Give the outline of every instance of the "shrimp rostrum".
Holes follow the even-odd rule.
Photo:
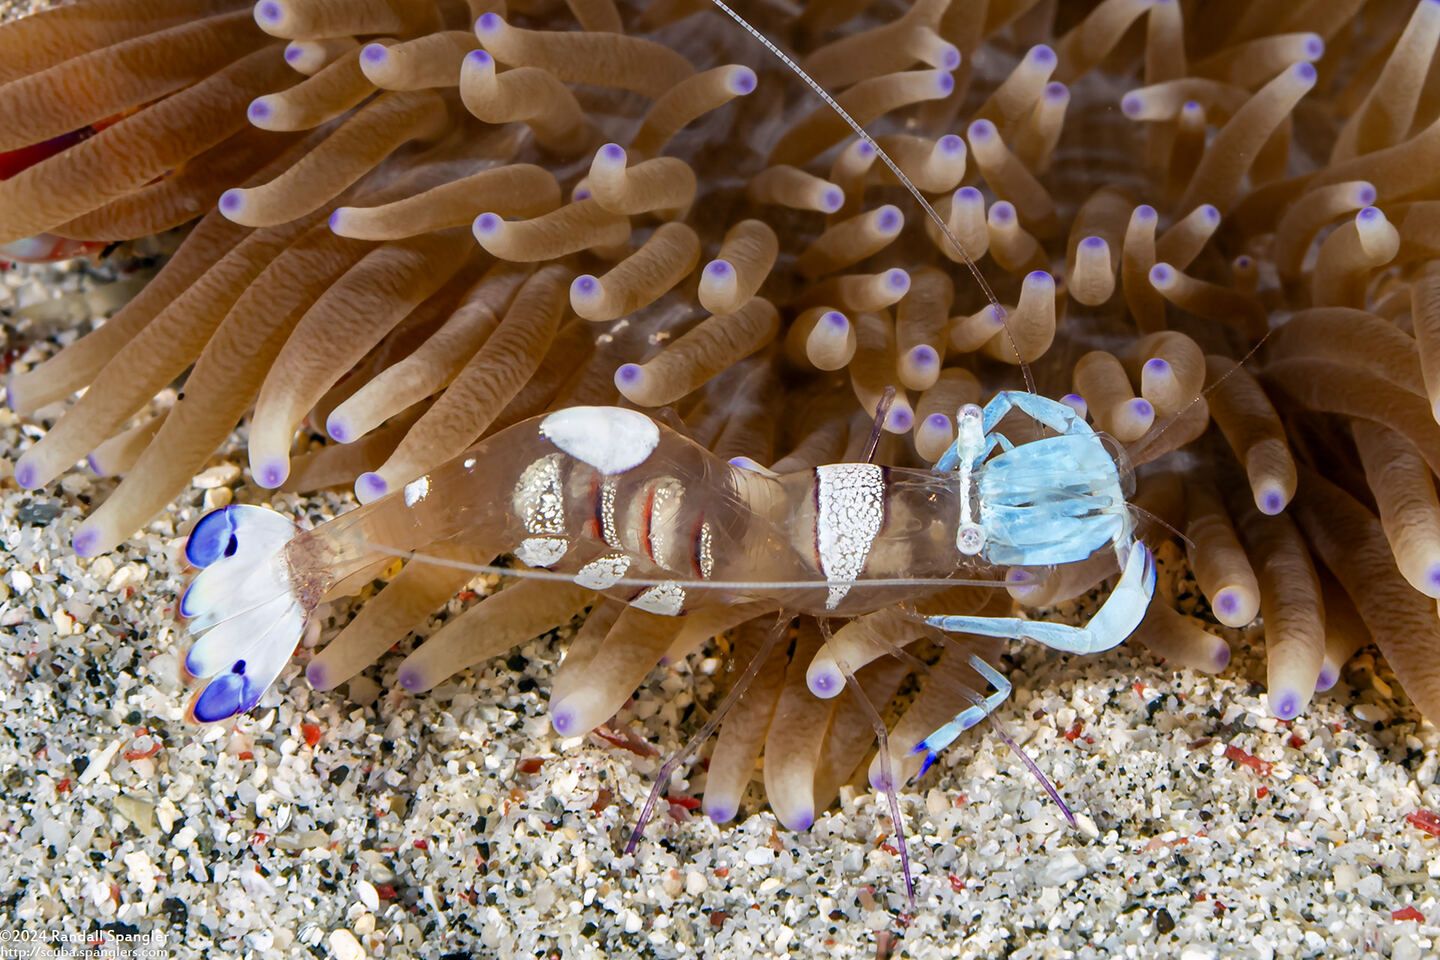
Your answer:
[[[595,601],[595,591],[651,616],[674,617],[726,607],[848,618],[934,596],[975,576],[995,584],[994,568],[1065,565],[1113,548],[1122,571],[1118,584],[1087,625],[1078,627],[1016,618],[937,614],[922,618],[928,628],[995,638],[1028,638],[1066,652],[1091,653],[1117,646],[1139,625],[1152,596],[1156,576],[1150,551],[1135,538],[1121,473],[1102,439],[1070,407],[1034,394],[1008,391],[959,411],[957,439],[930,470],[838,462],[783,474],[728,461],[638,411],[614,407],[575,407],[537,417],[496,433],[451,462],[389,494],[307,531],[263,507],[232,505],[203,516],[188,538],[187,558],[201,569],[179,605],[198,637],[184,662],[189,672],[206,681],[191,708],[198,721],[219,721],[253,708],[282,670],[321,599],[355,590],[399,554],[413,561],[309,667],[311,682],[327,688],[376,657],[391,644],[348,635],[368,616],[407,628],[498,554],[511,553],[523,566],[511,572],[571,592],[572,613]],[[474,663],[504,649],[448,649],[439,634],[416,649],[399,668],[400,685],[415,692],[441,682],[464,652]],[[994,689],[915,745],[927,761],[1006,698],[1010,685],[998,671],[973,654],[969,663]],[[620,707],[573,684],[553,697],[551,718],[558,733],[575,736],[603,723]],[[811,690],[832,697],[845,686],[821,654],[807,676]],[[427,569],[455,576],[411,580],[409,592],[397,589],[408,572]],[[1016,436],[1046,434],[1018,444],[997,429],[1015,411]],[[380,602],[393,590],[401,598],[387,607]],[[335,648],[369,644],[364,654]],[[521,594],[524,583],[496,595]]]

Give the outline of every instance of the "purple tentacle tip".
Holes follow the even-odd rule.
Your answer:
[[[848,328],[849,322],[843,313],[831,310],[826,312],[821,319],[838,331]]]
[[[1214,656],[1215,667],[1217,671],[1223,670],[1229,664],[1232,654],[1228,644],[1223,643],[1217,650]]]
[[[257,98],[250,103],[247,109],[247,117],[253,122],[258,121],[262,121],[270,117],[272,113],[272,109],[264,98]]]
[[[605,145],[601,148],[600,153],[607,161],[614,163],[623,163],[626,158],[626,154],[624,150],[620,145],[614,143],[610,143]]]
[[[327,222],[329,229],[333,232],[338,232],[338,227],[343,219],[342,212],[343,208],[338,208],[329,215]]]
[[[1327,666],[1321,669],[1317,678],[1316,691],[1321,692],[1329,690],[1335,685],[1338,680],[1338,676],[1336,672]]]
[[[1324,54],[1325,48],[1324,40],[1318,35],[1311,35],[1305,42],[1305,55],[1313,60],[1318,59]]]
[[[1056,56],[1053,50],[1049,45],[1041,44],[1030,49],[1029,56],[1037,63],[1044,65],[1052,64],[1056,61]]]
[[[1232,615],[1238,612],[1239,608],[1239,599],[1232,590],[1222,589],[1217,595],[1215,599],[1215,606],[1218,612],[1228,615]]]
[[[1090,250],[1097,250],[1105,247],[1107,242],[1101,237],[1093,235],[1085,237],[1080,243],[1080,246]]]
[[[1155,264],[1151,269],[1149,276],[1152,284],[1166,284],[1172,281],[1174,277],[1174,270],[1167,264]]]
[[[223,192],[219,200],[219,209],[225,213],[235,213],[239,211],[243,205],[243,195],[240,189],[232,188]]]
[[[1169,376],[1172,372],[1171,365],[1162,358],[1156,357],[1147,360],[1143,367],[1143,372],[1151,374],[1153,376]]]
[[[823,212],[831,213],[837,211],[843,206],[844,200],[844,195],[842,191],[837,188],[832,187],[824,190],[822,197]]]
[[[483,67],[493,64],[493,57],[486,51],[478,49],[468,53],[465,58],[465,64],[474,66]]]
[[[282,9],[279,3],[269,0],[267,0],[257,5],[256,12],[260,19],[270,23],[275,23],[282,17]]]
[[[987,120],[977,120],[970,125],[967,132],[969,137],[972,141],[979,140],[984,140],[996,135],[996,129],[993,123]]]
[[[1368,206],[1357,213],[1357,220],[1368,222],[1377,219],[1381,214],[1380,210],[1373,206]]]
[[[898,232],[903,223],[903,216],[897,207],[887,205],[878,211],[877,226],[880,231],[886,233]]]
[[[423,675],[419,670],[412,668],[402,668],[398,674],[398,680],[401,686],[408,691],[415,692],[422,691],[425,687]]]
[[[733,805],[716,803],[715,805],[706,804],[704,810],[711,820],[716,823],[725,823],[730,821],[736,816],[737,810]]]
[[[705,268],[705,272],[708,277],[715,280],[723,279],[729,276],[733,271],[732,266],[726,261],[722,259],[717,259],[709,263]]]
[[[569,736],[577,732],[577,719],[573,710],[566,709],[564,705],[560,704],[552,708],[552,725],[556,732],[564,736]]]
[[[489,12],[482,15],[478,20],[476,24],[476,29],[477,33],[485,33],[492,32],[499,29],[504,23],[503,19],[497,13]]]
[[[324,665],[318,660],[308,664],[305,671],[307,680],[314,689],[321,690],[329,690],[328,673]]]
[[[900,268],[892,268],[886,272],[886,284],[894,290],[907,290],[910,285],[910,278],[908,273],[904,270]]]
[[[940,72],[937,78],[937,88],[942,95],[948,95],[954,90],[955,82],[954,78],[950,73],[944,72]]]
[[[1143,97],[1135,93],[1129,93],[1124,96],[1121,101],[1121,109],[1125,116],[1132,118],[1138,117],[1144,111],[1144,101]]]
[[[821,698],[828,698],[838,687],[839,680],[831,672],[819,671],[811,678],[809,684],[811,691]]]
[[[1221,218],[1221,214],[1215,206],[1209,204],[1205,204],[1200,207],[1202,217],[1212,225],[1218,224]]]
[[[577,202],[588,199],[593,195],[589,188],[585,187],[578,187],[573,191],[572,199]]]
[[[792,815],[789,819],[787,825],[790,829],[798,831],[808,830],[814,824],[814,815],[813,811],[805,811]]]
[[[1274,714],[1278,719],[1287,720],[1293,719],[1299,713],[1300,697],[1294,691],[1285,691],[1274,703]]]
[[[887,424],[893,432],[906,432],[912,428],[914,420],[913,414],[908,408],[898,407],[892,409],[887,418]]]
[[[498,231],[503,223],[502,217],[492,212],[487,212],[480,215],[474,220],[473,229],[476,234],[490,235]]]
[[[638,382],[643,376],[644,371],[639,364],[631,363],[625,363],[618,368],[615,376],[617,383],[622,383],[628,385],[632,385]]]
[[[883,772],[876,770],[870,777],[870,782],[873,789],[884,792],[889,792],[893,790],[895,785],[892,779],[887,779]]]
[[[37,475],[38,471],[34,465],[22,456],[15,466],[14,471],[14,477],[18,485],[23,489],[31,490],[39,486]]]
[[[754,71],[746,67],[742,67],[731,74],[730,81],[730,88],[736,95],[745,95],[753,92],[757,84],[757,79]]]
[[[944,414],[937,413],[929,415],[926,419],[925,424],[932,429],[937,430],[943,430],[948,429],[951,425],[949,417]]]
[[[288,475],[288,464],[280,460],[270,460],[262,463],[252,471],[255,480],[260,486],[271,489],[277,488],[282,484]]]
[[[301,59],[303,52],[300,48],[293,46],[288,46],[284,54],[285,61],[292,64]]]
[[[326,431],[330,438],[341,443],[347,443],[354,439],[351,431],[345,420],[333,414],[327,418]]]
[[[962,138],[954,134],[947,134],[939,140],[938,145],[942,152],[949,154],[954,154],[959,152],[964,149],[964,142]]]
[[[1142,398],[1136,398],[1131,401],[1131,409],[1134,415],[1141,418],[1153,417],[1154,413],[1153,405],[1148,401]]]
[[[983,202],[983,194],[976,188],[972,186],[967,186],[961,188],[957,191],[955,197],[967,203]]]
[[[591,275],[581,275],[572,283],[572,290],[577,293],[583,296],[592,296],[598,291],[599,287],[598,279]]]
[[[364,502],[370,502],[386,495],[388,491],[388,484],[378,473],[370,472],[364,472],[356,479],[354,488],[357,496]]]
[[[1263,514],[1272,516],[1277,515],[1284,509],[1285,499],[1279,491],[1270,490],[1265,492],[1261,497],[1257,505]]]
[[[93,528],[82,527],[72,539],[72,547],[78,557],[87,558],[95,556],[99,552],[100,531]]]
[[[1368,206],[1374,203],[1377,198],[1377,192],[1373,184],[1366,183],[1358,189],[1356,196],[1357,202],[1362,205]]]
[[[961,56],[960,51],[952,46],[946,50],[941,59],[941,68],[952,71],[960,66],[961,60]]]
[[[870,142],[861,140],[856,145],[856,151],[859,156],[863,157],[872,157],[875,153],[875,148]]]
[[[365,46],[362,51],[362,56],[368,63],[377,64],[385,61],[388,57],[388,51],[385,45],[378,43],[370,43]]]
[[[1133,214],[1140,219],[1145,220],[1157,220],[1157,215],[1156,210],[1150,204],[1143,204],[1136,207]]]
[[[931,346],[927,344],[922,344],[910,350],[910,359],[913,364],[922,367],[931,367],[938,366],[940,359],[938,352]]]
[[[1056,81],[1047,84],[1044,90],[1044,97],[1052,101],[1056,101],[1068,98],[1068,87],[1063,83]]]
[[[1312,63],[1303,61],[1295,64],[1292,68],[1297,78],[1305,83],[1312,83],[1316,80],[1317,74],[1316,69]]]

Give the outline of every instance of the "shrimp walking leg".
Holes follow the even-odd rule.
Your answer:
[[[1088,624],[1081,627],[1015,618],[995,618],[968,616],[932,616],[924,618],[927,623],[942,630],[1008,639],[1032,639],[1063,652],[1085,654],[1098,653],[1112,648],[1125,640],[1141,622],[1153,595],[1156,577],[1153,556],[1143,543],[1136,541],[1130,548],[1119,583]]]

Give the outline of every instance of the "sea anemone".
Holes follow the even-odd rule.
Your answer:
[[[362,503],[398,489],[502,428],[549,409],[620,402],[652,410],[713,451],[783,472],[862,456],[877,409],[892,392],[878,458],[901,465],[933,461],[955,436],[954,411],[1032,373],[1036,390],[1065,399],[1123,446],[1156,540],[1182,530],[1194,579],[1221,625],[1265,624],[1270,711],[1290,720],[1373,638],[1422,712],[1440,718],[1440,509],[1433,478],[1440,462],[1440,71],[1433,70],[1440,2],[1190,0],[920,0],[897,16],[846,1],[743,10],[875,137],[863,140],[752,36],[702,2],[339,0],[86,0],[23,18],[0,29],[1,248],[16,256],[143,237],[199,219],[155,279],[108,321],[7,384],[12,408],[53,425],[14,465],[21,487],[44,487],[81,460],[124,479],[73,538],[85,558],[109,551],[171,502],[244,417],[253,482],[290,491],[351,484]],[[420,690],[588,610],[551,695],[568,734],[603,723],[653,667],[732,629],[735,675],[769,652],[711,755],[705,809],[718,820],[733,816],[762,751],[766,794],[784,824],[807,827],[873,747],[863,702],[889,705],[916,668],[929,672],[872,762],[871,782],[917,773],[916,744],[985,687],[962,642],[931,651],[923,626],[890,608],[855,619],[827,640],[814,619],[769,646],[770,612],[742,606],[661,618],[568,584],[517,582],[476,604],[416,649],[406,686]],[[309,664],[310,680],[327,689],[357,674],[470,579],[469,571],[411,563]],[[946,613],[1051,607],[1088,592],[1114,568],[1098,562],[1022,575],[1005,591],[952,590],[927,604]],[[1136,635],[1171,663],[1215,672],[1230,660],[1227,643],[1159,599]],[[885,156],[931,202],[958,249],[900,185]],[[857,671],[862,700],[833,699],[837,663]],[[166,410],[151,401],[183,375],[183,387]]]

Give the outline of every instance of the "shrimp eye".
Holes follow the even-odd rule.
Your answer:
[[[979,554],[985,545],[986,537],[983,528],[978,524],[971,523],[962,526],[957,534],[957,548],[963,555],[972,556]]]
[[[977,404],[965,404],[958,412],[958,419],[963,422],[972,421],[979,421],[982,417],[982,410]]]

